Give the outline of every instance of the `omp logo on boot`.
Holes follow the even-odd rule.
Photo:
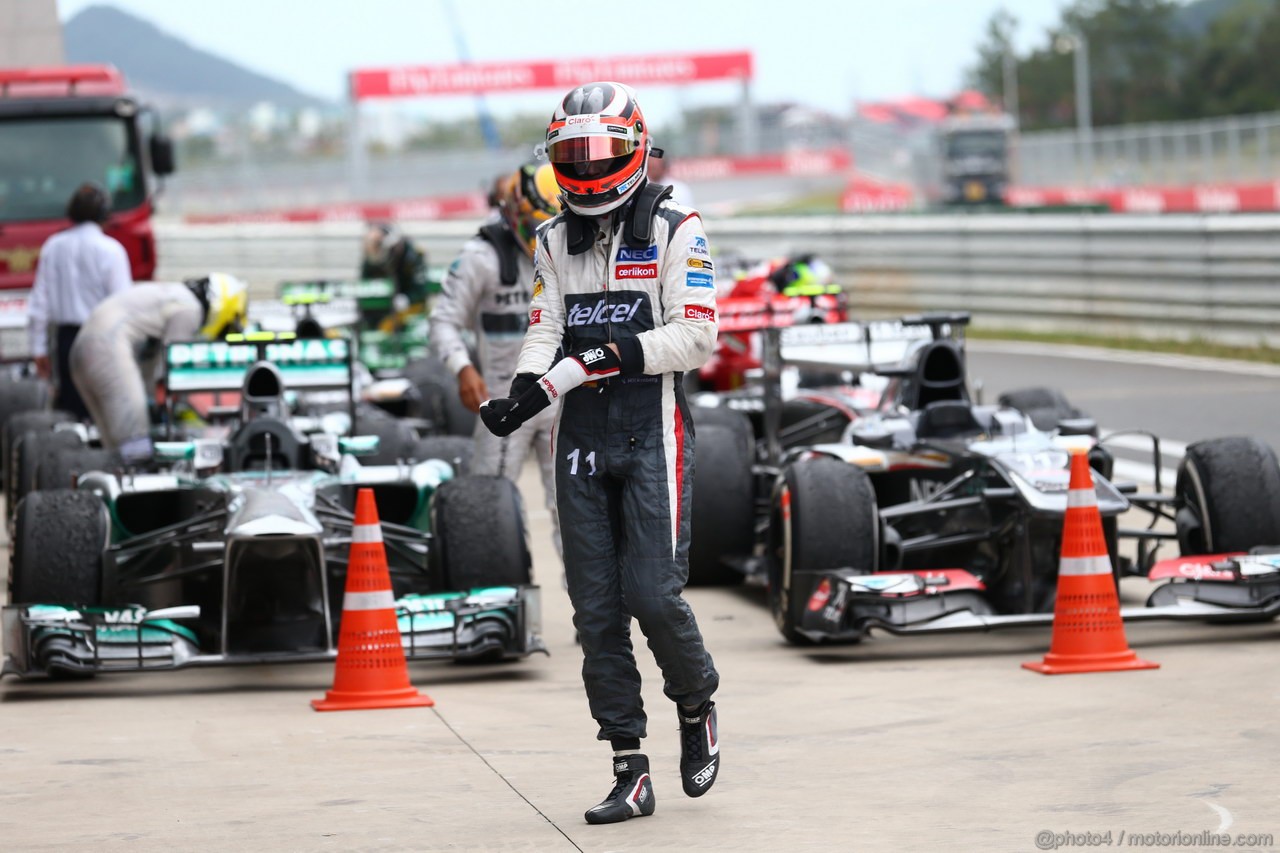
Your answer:
[[[693,777],[694,783],[700,787],[710,783],[715,775],[715,769],[716,761],[713,760]]]
[[[687,305],[685,311],[686,318],[710,321],[715,322],[715,309],[707,306],[693,305]]]
[[[589,296],[571,306],[566,306],[566,327],[575,327],[608,324],[621,324],[636,320],[648,328],[653,328],[647,309],[647,296],[631,291],[612,294],[612,298],[602,294],[593,299]]]

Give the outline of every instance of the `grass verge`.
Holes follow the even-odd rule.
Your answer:
[[[1009,340],[1056,344],[1079,345],[1128,350],[1179,354],[1193,356],[1229,359],[1275,364],[1280,364],[1280,349],[1263,346],[1252,347],[1227,345],[1199,339],[1184,341],[1168,339],[1150,339],[1131,337],[1118,337],[1077,333],[1039,332],[970,327],[967,332],[970,338],[986,340]]]
[[[755,205],[747,204],[738,209],[736,215],[756,216],[771,215],[830,215],[842,212],[840,205],[843,189],[836,188],[807,194],[774,203]]]

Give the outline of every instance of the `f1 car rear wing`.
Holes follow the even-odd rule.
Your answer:
[[[905,316],[896,320],[795,325],[782,316],[778,324],[763,324],[755,328],[764,335],[762,379],[766,444],[770,463],[775,464],[782,454],[778,439],[781,424],[782,392],[782,370],[787,366],[875,373],[886,376],[900,375],[906,370],[910,354],[928,342],[946,339],[954,340],[963,348],[965,327],[971,322],[968,312],[939,312]],[[766,322],[779,315],[770,310],[759,318]]]
[[[304,320],[311,320],[325,330],[358,328],[367,313],[384,314],[391,310],[395,291],[393,282],[387,279],[358,280],[325,280],[288,281],[280,283],[277,300],[253,300],[250,305],[250,320],[253,326],[265,331],[280,333],[298,330]]]
[[[720,332],[751,332],[769,328],[790,326],[807,322],[806,317],[816,321],[827,321],[826,313],[841,308],[841,301],[839,295],[827,294],[812,296],[789,296],[775,293],[750,296],[729,296],[717,300],[718,326]]]
[[[891,375],[921,343],[945,339],[955,340],[963,347],[964,331],[971,318],[966,312],[909,315],[893,320],[795,325],[788,323],[760,327],[768,340],[776,340],[779,364],[879,373]]]
[[[280,284],[278,294],[281,301],[288,303],[300,304],[301,300],[326,297],[330,300],[347,299],[355,300],[362,310],[377,309],[390,310],[395,291],[395,284],[389,279],[370,279],[368,280],[325,280],[287,281]]]
[[[353,377],[352,346],[346,338],[299,339],[290,334],[257,333],[231,336],[222,341],[172,342],[165,347],[165,390],[170,396],[199,392],[239,391],[249,367],[260,360],[269,361],[277,367],[288,390],[345,390],[351,393]]]

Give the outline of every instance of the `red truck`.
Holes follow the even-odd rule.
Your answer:
[[[173,143],[161,133],[156,115],[130,95],[121,72],[109,65],[79,65],[41,68],[0,69],[0,356],[8,361],[25,353],[25,296],[33,282],[40,249],[47,237],[69,225],[64,209],[75,188],[88,179],[106,186],[112,197],[112,215],[104,230],[127,248],[135,281],[152,279],[157,261],[151,219],[158,178],[174,170]]]

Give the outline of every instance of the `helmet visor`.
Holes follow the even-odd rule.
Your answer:
[[[629,155],[636,151],[637,144],[634,139],[600,135],[592,135],[554,141],[547,148],[550,161],[555,164],[576,164],[606,160]]]

